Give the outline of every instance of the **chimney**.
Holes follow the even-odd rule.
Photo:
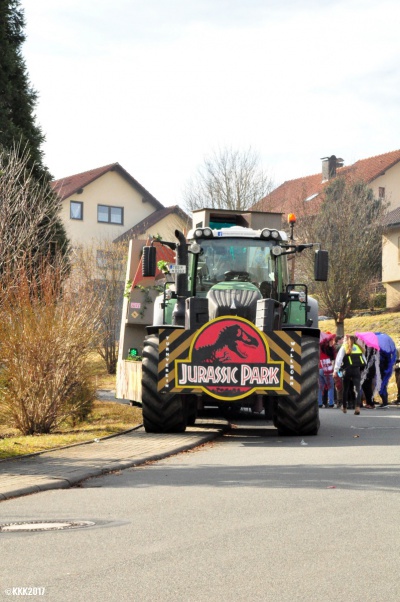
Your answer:
[[[343,166],[344,160],[340,158],[338,158],[334,155],[322,158],[322,173],[323,181],[326,181],[336,177],[336,172],[338,168]]]

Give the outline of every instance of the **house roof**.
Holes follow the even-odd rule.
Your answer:
[[[177,204],[173,206],[159,209],[148,216],[114,240],[117,243],[135,238],[146,232],[150,228],[154,227],[158,223],[167,216],[171,214],[176,214],[189,225],[191,221],[189,217]]]
[[[385,217],[383,221],[383,226],[387,228],[396,227],[400,226],[400,207],[397,208],[389,212],[388,213]]]
[[[154,197],[136,180],[118,163],[113,163],[108,165],[56,180],[51,182],[52,189],[57,193],[61,200],[63,200],[80,191],[86,186],[105,174],[114,171],[118,173],[140,193],[142,194],[144,199],[149,202],[157,209],[162,209],[165,207]]]
[[[322,170],[320,173],[291,180],[285,182],[253,206],[251,210],[276,211],[280,211],[287,213],[294,211],[300,202],[317,200],[313,204],[317,209],[321,200],[320,195],[329,181],[322,179]],[[338,176],[350,177],[355,180],[361,180],[370,183],[383,174],[400,161],[400,150],[396,150],[391,152],[360,160],[351,165],[337,168],[336,175]]]

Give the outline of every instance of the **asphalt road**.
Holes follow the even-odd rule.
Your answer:
[[[5,590],[17,587],[43,587],[46,598],[59,601],[96,601],[121,600],[173,602],[236,601],[397,602],[400,598],[400,453],[400,408],[364,411],[360,417],[326,409],[321,412],[322,426],[318,437],[279,438],[276,431],[262,420],[252,423],[242,419],[228,435],[217,441],[159,462],[86,481],[81,487],[46,492],[2,502],[0,506],[1,522],[70,519],[94,521],[94,526],[80,529],[31,533],[0,533],[1,566],[0,579],[2,600],[14,597]]]

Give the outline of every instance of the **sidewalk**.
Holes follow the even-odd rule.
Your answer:
[[[216,438],[229,424],[223,419],[197,419],[196,426],[188,428],[185,433],[175,434],[147,434],[142,427],[116,436],[38,454],[0,461],[0,501],[15,497],[51,489],[68,488],[87,478],[157,460],[193,448]]]

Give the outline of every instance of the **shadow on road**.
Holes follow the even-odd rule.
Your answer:
[[[167,466],[160,464],[146,467],[145,473],[139,469],[127,472],[123,482],[114,477],[107,477],[102,486],[107,488],[144,487],[162,486],[169,487],[230,487],[235,488],[239,485],[243,487],[255,487],[268,489],[281,488],[322,489],[331,488],[355,490],[384,491],[400,492],[400,465],[347,465],[335,464],[331,465],[321,464],[313,465],[301,464],[279,465],[281,464],[244,466],[218,466],[205,464],[199,466],[195,466],[182,463]],[[99,487],[98,479],[85,481],[84,487]]]

